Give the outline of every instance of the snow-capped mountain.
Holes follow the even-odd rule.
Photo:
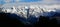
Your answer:
[[[22,18],[18,20],[21,20],[23,23],[30,23],[30,22],[35,23],[36,21],[39,21],[39,18],[38,18],[39,16],[48,16],[50,17],[56,15],[57,13],[60,14],[59,10],[60,11],[60,5],[20,4],[17,5],[17,4],[12,4],[12,5],[11,4],[5,4],[1,7],[2,8],[2,12],[4,12],[4,13],[11,13],[11,14],[16,14],[17,16],[20,16]],[[58,12],[56,13],[56,12]],[[13,17],[14,15],[12,17]],[[11,16],[11,15],[10,15]],[[27,19],[27,20],[26,20]],[[29,21],[30,21],[30,22]]]
[[[2,6],[3,9],[2,10],[3,12],[8,13],[13,13],[18,15],[19,16],[27,18],[31,16],[32,15],[36,17],[43,16],[52,16],[56,13],[53,12],[57,12],[60,13],[59,10],[60,12],[60,5],[33,5],[35,4],[31,5],[33,4],[28,5],[30,4],[25,5],[27,4],[21,5],[14,5],[6,4]]]
[[[12,6],[11,8],[9,7],[10,8],[7,7],[2,9],[2,11],[4,11],[6,13],[14,13],[18,15],[19,16],[27,18],[28,17],[31,15],[33,15],[37,17],[42,16],[48,16],[50,15],[48,14],[53,15],[48,12],[55,12],[60,9],[50,8],[46,8],[39,6],[22,6],[16,7]]]

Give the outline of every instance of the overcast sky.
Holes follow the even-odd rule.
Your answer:
[[[34,2],[45,3],[60,3],[60,0],[0,0],[0,4],[11,3],[22,2]]]

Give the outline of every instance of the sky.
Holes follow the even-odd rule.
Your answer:
[[[60,0],[0,0],[0,4],[11,3],[22,2],[34,2],[45,3],[53,3],[51,2],[55,3],[59,3],[60,1]]]
[[[42,1],[40,0],[0,0],[0,4],[10,3],[21,2],[33,2]]]

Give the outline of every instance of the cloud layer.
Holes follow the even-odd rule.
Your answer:
[[[0,4],[9,3],[15,3],[20,2],[18,3],[25,2],[30,2],[28,3],[33,2],[34,2],[46,4],[51,4],[56,3],[60,4],[60,0],[0,0]]]

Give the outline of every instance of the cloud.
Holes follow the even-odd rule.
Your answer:
[[[47,4],[60,4],[60,0],[43,0],[36,3]]]
[[[15,0],[15,2],[19,2],[21,0]]]
[[[34,3],[32,2],[36,3],[47,4],[60,4],[60,0],[0,0],[0,1],[4,1],[4,2],[0,2],[0,4],[6,2],[4,3],[23,3],[21,2],[28,3]]]
[[[60,1],[60,0],[42,0],[48,2]]]
[[[3,0],[7,3],[11,1],[12,0]]]

